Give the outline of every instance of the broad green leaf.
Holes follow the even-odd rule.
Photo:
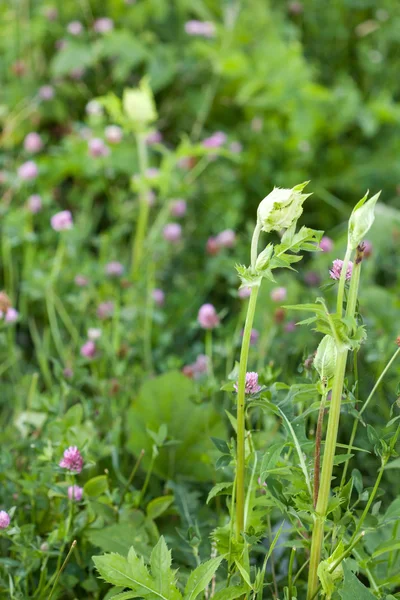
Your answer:
[[[151,572],[154,580],[157,592],[161,595],[165,596],[171,600],[178,600],[181,596],[176,587],[175,572],[170,569],[172,560],[171,557],[171,553],[168,549],[163,536],[161,536],[158,542],[152,551],[150,559]]]
[[[174,496],[170,495],[167,495],[156,498],[149,502],[147,506],[146,512],[148,517],[153,520],[157,518],[163,514],[167,510],[174,500]]]
[[[381,545],[378,549],[373,552],[372,557],[374,559],[381,555],[395,550],[399,550],[400,548],[400,541],[391,541],[389,542]]]
[[[185,588],[184,600],[194,600],[200,594],[201,594],[210,582],[213,576],[223,559],[223,557],[216,557],[198,566],[190,575]]]
[[[138,588],[146,594],[151,591],[152,581],[143,563],[143,561],[135,571],[133,575],[132,566],[125,557],[114,553],[112,554],[106,554],[102,556],[94,556],[93,560],[98,571],[103,579],[109,583],[117,586],[128,587],[135,591]]]
[[[338,591],[342,600],[376,600],[375,596],[360,582],[356,576],[350,569],[346,561],[344,561],[343,565],[344,577],[344,581],[341,587]]]
[[[213,597],[213,600],[235,600],[235,599],[245,595],[248,590],[248,586],[234,586],[225,588],[216,593]]]
[[[134,546],[138,552],[146,558],[150,557],[150,544],[149,535],[146,529],[146,521],[144,515],[138,511],[134,511],[132,520],[96,529],[90,529],[86,531],[85,536],[93,545],[108,553],[115,552],[127,556],[130,546]]]
[[[85,495],[92,497],[96,497],[102,494],[108,490],[108,481],[106,475],[101,475],[91,479],[85,483],[84,487],[84,491]]]
[[[130,600],[134,598],[137,598],[137,593],[130,591],[128,592],[123,592],[114,596],[111,597],[111,600]]]

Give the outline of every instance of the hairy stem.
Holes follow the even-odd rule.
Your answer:
[[[147,148],[144,134],[137,134],[136,138],[137,144],[139,164],[139,170],[141,177],[141,188],[139,196],[139,213],[137,225],[132,247],[132,259],[131,274],[133,279],[137,278],[143,254],[143,247],[146,234],[149,213],[148,186],[146,182],[147,156]]]
[[[316,507],[319,493],[320,473],[320,458],[322,435],[323,421],[325,409],[327,394],[325,390],[321,399],[321,403],[319,411],[316,432],[315,443],[314,466],[314,475],[313,498],[313,503],[315,509]]]

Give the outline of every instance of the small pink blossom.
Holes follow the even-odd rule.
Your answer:
[[[63,468],[79,473],[82,471],[83,465],[83,460],[82,456],[80,452],[76,446],[71,446],[65,450],[63,454],[63,457],[59,464],[60,467]]]
[[[111,301],[107,301],[100,304],[97,309],[97,316],[101,319],[103,320],[112,316],[114,312],[114,303]]]
[[[286,299],[287,295],[287,291],[285,287],[276,287],[271,290],[270,295],[271,298],[273,302],[278,302],[276,303],[282,302]]]
[[[165,294],[162,289],[157,288],[152,291],[152,297],[156,305],[160,307],[164,305],[165,299]]]
[[[68,230],[72,229],[73,225],[72,215],[69,210],[65,210],[57,213],[51,217],[51,225],[54,231],[59,231]]]
[[[146,140],[145,140],[148,145],[157,144],[157,143],[161,143],[163,138],[161,132],[157,131],[153,131],[146,136]]]
[[[102,330],[98,328],[89,328],[88,331],[88,336],[89,340],[95,340],[100,339],[100,338],[102,334]]]
[[[83,31],[83,26],[81,22],[79,21],[71,21],[67,26],[67,30],[71,35],[76,36],[80,35]]]
[[[86,105],[85,110],[88,115],[93,116],[101,116],[103,113],[103,109],[101,104],[96,100],[90,100]]]
[[[339,280],[341,275],[343,265],[343,261],[339,259],[334,259],[332,267],[329,271],[330,277],[335,280]],[[346,280],[350,280],[352,275],[353,265],[352,261],[349,261],[346,274]]]
[[[216,237],[216,241],[219,246],[225,248],[233,248],[236,242],[236,235],[234,231],[230,229],[228,229],[219,233]]]
[[[258,330],[256,329],[252,329],[250,335],[250,345],[252,345],[252,346],[256,344],[258,340],[260,335]],[[242,338],[244,334],[244,329],[242,329],[241,334]]]
[[[65,367],[63,371],[63,374],[66,379],[71,379],[73,376],[73,370],[69,367]]]
[[[118,144],[122,141],[123,133],[122,128],[116,125],[110,125],[105,128],[104,134],[107,141],[111,144]]]
[[[39,213],[42,208],[42,200],[41,196],[37,194],[32,194],[34,195],[29,196],[27,202],[27,207],[29,211],[33,214]]]
[[[177,199],[172,202],[171,207],[171,212],[172,216],[177,217],[177,218],[182,217],[186,214],[187,208],[187,204],[185,200],[181,199]]]
[[[44,85],[39,88],[38,94],[41,100],[48,101],[54,98],[55,93],[54,88],[50,85]]]
[[[120,262],[116,261],[112,261],[106,265],[105,270],[106,274],[110,276],[122,276],[124,272],[124,267]]]
[[[19,316],[19,314],[17,310],[15,308],[11,307],[7,309],[5,316],[5,322],[8,323],[14,323],[18,320]]]
[[[334,249],[334,244],[332,239],[326,236],[323,236],[319,244],[319,248],[324,252],[330,252]]]
[[[315,286],[319,285],[320,281],[320,277],[318,273],[314,271],[309,271],[305,273],[304,278],[305,283],[311,286]]]
[[[24,150],[30,153],[35,153],[40,152],[40,151],[43,147],[43,143],[41,138],[39,134],[35,132],[31,132],[25,137],[24,142]]]
[[[87,358],[91,359],[92,357],[93,359],[96,354],[96,346],[94,341],[93,340],[89,340],[81,347],[80,352],[81,356]]]
[[[89,155],[95,158],[100,157],[105,157],[110,154],[110,150],[101,138],[91,138],[88,143]]]
[[[27,161],[20,166],[18,170],[18,175],[21,179],[26,180],[26,181],[35,179],[38,175],[38,168],[35,162],[33,161]]]
[[[85,276],[79,274],[75,276],[74,281],[77,286],[81,287],[85,287],[88,285],[89,281]]]
[[[184,366],[182,370],[183,374],[192,379],[198,379],[208,372],[209,368],[209,361],[208,357],[203,354],[199,354],[194,363]]]
[[[222,146],[226,141],[227,137],[225,133],[220,131],[217,131],[209,137],[204,139],[202,143],[203,146],[207,148],[218,148]]]
[[[254,394],[260,391],[261,387],[258,383],[258,373],[256,372],[247,372],[246,374],[245,389],[245,393],[248,394]],[[234,388],[237,393],[238,390],[238,382],[234,383]]]
[[[46,7],[44,10],[44,16],[50,21],[55,21],[58,17],[58,12],[57,8],[50,6],[51,7]]]
[[[220,321],[218,315],[214,306],[210,303],[206,303],[200,307],[198,314],[198,321],[200,325],[203,329],[212,329],[218,326]]]
[[[363,246],[364,250],[363,249],[363,254],[365,258],[369,258],[372,254],[373,249],[373,245],[370,241],[366,240],[363,242]]]
[[[113,20],[107,17],[102,17],[97,19],[96,19],[93,25],[93,28],[96,33],[98,33],[102,34],[107,33],[113,30],[114,26],[114,24]]]
[[[181,239],[182,233],[182,229],[180,225],[176,223],[168,223],[163,229],[163,236],[166,241],[173,243],[178,243]]]
[[[287,333],[291,333],[295,331],[296,329],[296,322],[294,321],[288,321],[284,327],[285,332]]]
[[[188,35],[205,37],[207,38],[211,38],[215,36],[216,30],[214,23],[205,21],[190,20],[185,23],[185,31]]]
[[[77,485],[73,485],[68,487],[68,498],[76,502],[80,502],[82,500],[83,494],[83,488]]]
[[[206,245],[206,249],[207,253],[208,254],[212,256],[216,255],[220,252],[221,248],[218,242],[216,237],[212,236],[210,236],[207,241]]]
[[[241,299],[246,299],[250,297],[251,293],[251,287],[250,287],[244,286],[246,287],[241,287],[238,291],[238,297]]]
[[[6,511],[2,510],[0,512],[0,529],[5,529],[9,527],[10,523],[11,520],[9,515]]]

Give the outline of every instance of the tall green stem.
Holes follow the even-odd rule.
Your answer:
[[[148,186],[146,182],[147,158],[147,148],[144,134],[137,134],[136,138],[137,142],[139,164],[139,168],[141,179],[141,188],[139,196],[139,213],[137,225],[132,247],[132,259],[131,274],[133,279],[137,278],[143,254],[143,246],[147,228],[149,211]]]
[[[317,572],[320,561],[324,532],[324,528],[329,499],[336,445],[340,416],[341,403],[348,351],[346,347],[339,347],[336,366],[336,372],[333,384],[328,423],[322,467],[320,487],[315,512],[316,512],[312,536],[308,585],[307,600],[311,600],[316,595],[318,588],[318,576]],[[360,277],[361,261],[356,262],[353,269],[349,294],[346,316],[353,317],[356,305]],[[347,249],[339,284],[338,297],[339,302],[337,306],[337,313],[342,316],[344,290],[344,286],[348,264],[351,256],[351,251]]]
[[[239,540],[244,527],[245,491],[245,392],[246,376],[251,334],[255,313],[259,286],[253,286],[251,292],[247,312],[241,349],[238,382],[237,405],[237,452],[236,475],[236,539]],[[258,241],[261,230],[261,226],[257,223],[252,239],[251,250],[251,266],[254,268],[257,258]]]

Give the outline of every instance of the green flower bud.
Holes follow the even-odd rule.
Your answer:
[[[368,193],[359,201],[353,210],[349,221],[348,236],[349,245],[353,250],[361,243],[372,225],[375,217],[374,213],[374,209],[381,192],[378,193],[367,201]]]
[[[337,349],[335,341],[333,337],[329,335],[326,335],[319,344],[313,364],[315,368],[320,376],[321,380],[325,380],[327,381],[332,378],[335,372],[337,357]]]
[[[147,79],[143,79],[140,83],[139,88],[125,89],[123,95],[123,108],[126,116],[132,123],[136,131],[142,131],[153,122],[157,119],[157,113],[152,92]]]
[[[302,194],[301,192],[308,183],[306,182],[289,189],[275,188],[268,196],[263,199],[259,205],[257,213],[258,221],[263,231],[267,232],[274,231],[279,231],[283,229],[287,229],[297,222],[303,211],[303,204],[306,198],[312,194]]]

